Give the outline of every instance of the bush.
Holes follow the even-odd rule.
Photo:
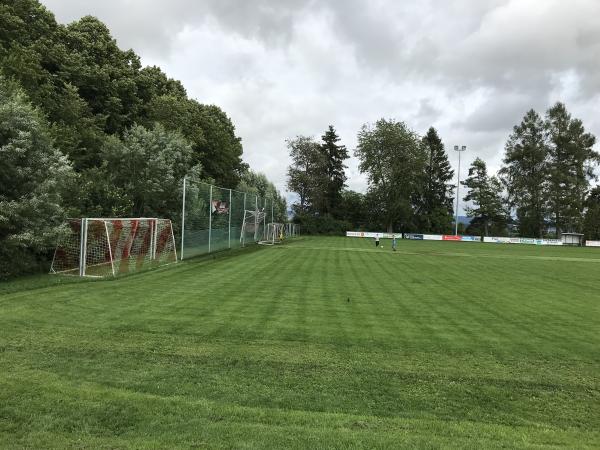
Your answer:
[[[352,223],[342,220],[338,220],[330,216],[315,216],[307,214],[302,214],[295,217],[294,222],[300,225],[301,233],[307,235],[337,235],[344,236],[346,231],[353,229]]]
[[[73,176],[73,171],[65,156],[54,148],[44,118],[29,102],[25,95],[19,88],[0,77],[0,262],[0,279],[31,271],[42,265],[64,229],[65,211],[63,207],[62,189]]]

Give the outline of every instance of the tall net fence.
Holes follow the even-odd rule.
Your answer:
[[[180,259],[187,258],[226,249],[237,248],[241,246],[257,243],[265,239],[270,225],[275,222],[287,222],[286,212],[280,203],[270,198],[264,198],[252,193],[248,193],[214,186],[209,184],[184,180],[182,215],[182,222],[180,234]],[[298,234],[296,227],[292,224],[286,224],[290,237]]]

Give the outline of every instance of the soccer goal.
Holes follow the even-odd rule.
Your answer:
[[[280,223],[268,223],[266,228],[265,237],[263,240],[259,241],[259,244],[268,245],[273,245],[281,242],[285,237],[285,229],[284,224]]]
[[[115,276],[165,264],[176,262],[177,258],[172,223],[169,219],[147,218],[84,218],[69,220],[69,232],[56,248],[51,267],[51,273],[95,277]]]
[[[240,242],[243,247],[248,243],[253,243],[258,242],[264,239],[266,215],[264,209],[249,210],[245,210],[240,235]]]

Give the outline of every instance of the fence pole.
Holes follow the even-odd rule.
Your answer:
[[[228,248],[231,249],[231,225],[232,205],[232,191],[233,190],[229,189],[229,209],[228,207],[229,214],[228,233]]]
[[[240,239],[242,243],[242,246],[245,246],[245,242],[246,238],[245,234],[246,234],[245,230],[246,216],[246,192],[244,192],[243,209],[244,214],[243,215],[243,221],[241,229],[241,234]]]
[[[212,193],[213,187],[214,186],[210,185],[209,196],[209,226],[208,247],[208,253],[212,252],[211,251],[211,244],[212,224]]]
[[[185,222],[185,210],[186,188],[186,178],[184,175],[183,181],[183,185],[182,206],[181,231],[181,241],[180,260],[184,259],[183,258],[184,252],[184,244]]]
[[[80,262],[79,273],[81,277],[85,276],[86,267],[87,251],[87,218],[81,218],[80,243]]]
[[[255,199],[255,232],[254,239],[255,243],[257,241],[258,231],[258,197],[256,194]]]

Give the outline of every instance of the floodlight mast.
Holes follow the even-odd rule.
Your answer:
[[[459,195],[460,177],[461,157],[461,153],[466,150],[466,146],[461,146],[455,145],[454,150],[458,152],[459,159],[458,164],[458,177],[457,184],[456,201],[455,224],[455,235],[458,235],[458,222],[459,200]]]

